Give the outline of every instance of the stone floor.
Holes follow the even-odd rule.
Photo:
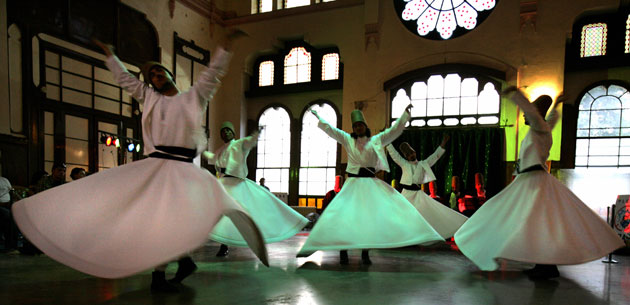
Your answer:
[[[200,268],[197,272],[185,280],[181,293],[173,295],[151,294],[149,290],[151,275],[149,271],[127,278],[115,280],[102,279],[83,274],[58,263],[45,256],[28,256],[8,253],[0,254],[0,304],[353,304],[590,304],[630,304],[630,256],[614,256],[620,262],[614,265],[604,264],[599,260],[580,265],[560,267],[561,278],[536,282],[531,281],[519,271],[529,265],[506,262],[500,272],[481,272],[462,254],[445,244],[429,247],[414,247],[370,251],[373,265],[365,266],[360,264],[360,251],[350,251],[350,265],[338,265],[338,252],[318,252],[308,258],[296,259],[294,255],[305,240],[305,236],[296,236],[286,241],[269,245],[270,269],[259,263],[248,249],[232,248],[228,258],[218,258],[213,256],[220,246],[212,241],[192,254]],[[174,273],[177,264],[171,264],[166,273]]]

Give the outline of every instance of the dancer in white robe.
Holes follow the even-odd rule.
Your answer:
[[[266,244],[281,241],[291,237],[298,233],[308,223],[307,219],[280,200],[267,189],[251,180],[247,179],[248,170],[247,165],[247,157],[249,153],[257,144],[260,133],[259,129],[251,135],[239,140],[234,139],[234,128],[232,122],[224,122],[220,129],[221,137],[225,144],[214,153],[204,152],[203,156],[207,158],[210,164],[214,164],[221,182],[227,191],[249,214],[260,229]],[[228,217],[224,217],[219,222],[210,235],[211,239],[223,243],[217,255],[221,257],[229,254],[227,245],[243,247],[248,246],[246,242]]]
[[[444,153],[446,143],[449,139],[448,135],[445,135],[440,145],[433,154],[426,159],[421,161],[416,160],[416,151],[406,142],[401,143],[400,148],[405,157],[401,156],[391,144],[387,145],[387,150],[391,157],[402,168],[402,174],[400,183],[403,188],[402,194],[422,215],[429,224],[445,239],[452,237],[455,233],[468,218],[436,201],[421,190],[421,185],[437,179],[431,168]]]
[[[299,252],[298,257],[308,256],[318,250],[334,250],[388,248],[400,247],[444,240],[403,196],[388,184],[374,176],[376,171],[389,169],[385,153],[385,146],[401,135],[410,117],[410,105],[391,127],[374,136],[370,136],[370,132],[361,112],[357,110],[352,112],[353,136],[332,126],[312,111],[319,119],[318,127],[338,142],[342,144],[348,154],[348,164],[346,170],[348,177],[343,187],[317,221],[308,238]],[[362,254],[363,264],[371,264],[368,253],[365,249]],[[347,252],[341,251],[340,263],[348,264]]]
[[[511,184],[485,203],[455,234],[454,239],[460,250],[482,270],[490,271],[499,268],[497,260],[504,259],[538,264],[526,273],[533,279],[545,279],[560,276],[556,264],[579,264],[602,257],[625,244],[608,224],[597,215],[563,184],[547,172],[546,163],[552,143],[551,132],[559,117],[554,107],[545,121],[544,116],[552,102],[550,96],[541,96],[532,104],[515,86],[504,90],[504,95],[508,95],[512,101],[524,111],[525,123],[530,125],[530,129],[521,143],[518,165],[519,173]]]
[[[257,255],[267,265],[267,253],[259,230],[244,210],[227,193],[215,177],[192,163],[192,158],[201,153],[207,142],[201,123],[209,101],[220,85],[220,79],[226,72],[232,54],[221,48],[217,49],[208,67],[199,77],[198,81],[187,92],[180,92],[175,86],[169,71],[160,64],[152,62],[143,68],[145,78],[153,87],[131,75],[108,46],[94,39],[107,55],[106,64],[113,73],[116,81],[144,106],[142,121],[144,152],[149,158],[99,172],[82,179],[50,189],[16,203],[12,208],[16,222],[26,237],[51,258],[85,273],[104,278],[116,278],[125,277],[171,261],[202,245],[215,224],[225,215],[232,219]],[[152,290],[175,292],[177,287],[164,280],[164,265],[153,273]],[[185,266],[184,274],[178,271],[175,282],[192,273],[196,267],[191,259]],[[241,34],[235,32],[228,36],[226,47]]]

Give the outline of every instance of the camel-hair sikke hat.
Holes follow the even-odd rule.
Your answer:
[[[144,78],[144,82],[148,84],[153,85],[151,82],[149,75],[150,70],[154,67],[158,66],[165,70],[173,79],[173,75],[170,71],[170,70],[160,63],[158,62],[153,61],[149,61],[145,63],[144,63],[142,67],[141,68],[141,72]]]
[[[404,142],[399,145],[399,149],[404,156],[406,156],[414,152],[413,148],[406,142]]]
[[[233,134],[234,132],[235,134],[235,130],[233,125],[230,121],[226,121],[222,123],[219,130],[221,131],[222,130],[225,128],[227,128],[231,130]]]

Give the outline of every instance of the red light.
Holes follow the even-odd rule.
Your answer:
[[[105,143],[107,146],[111,146],[112,144],[113,139],[112,138],[111,136],[107,136],[106,141],[105,139]]]

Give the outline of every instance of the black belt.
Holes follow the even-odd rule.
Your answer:
[[[216,171],[220,173],[224,175],[221,177],[229,177],[238,178],[238,177],[230,175],[225,173],[226,169],[226,168],[219,167],[215,169],[218,170]]]
[[[538,164],[537,165],[531,166],[523,170],[519,170],[519,168],[517,168],[517,173],[520,174],[528,172],[540,170],[545,171],[545,169],[542,165]]]
[[[371,178],[375,177],[375,168],[362,168],[361,167],[358,174],[347,173],[348,177],[352,177]]]
[[[194,158],[196,155],[196,150],[188,148],[171,146],[154,146],[158,151],[149,154],[149,157],[173,160],[185,162],[192,163]]]
[[[414,191],[418,191],[422,189],[421,188],[418,184],[410,185],[402,184],[402,183],[400,184],[403,189]]]

